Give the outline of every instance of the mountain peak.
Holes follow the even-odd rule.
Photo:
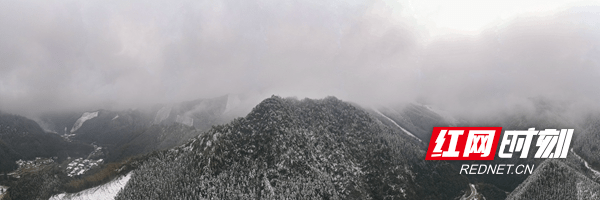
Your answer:
[[[333,97],[318,100],[308,99],[301,100],[273,96],[262,101],[246,117],[236,119],[229,124],[216,126],[185,145],[166,151],[158,152],[146,161],[134,174],[130,182],[116,199],[162,199],[171,196],[201,198],[242,199],[257,198],[278,199],[293,198],[360,199],[394,197],[401,199],[424,197],[447,199],[460,196],[461,190],[467,188],[467,181],[451,174],[439,173],[444,181],[429,182],[429,171],[450,167],[446,165],[410,165],[422,159],[422,153],[415,144],[405,139],[401,134],[386,127],[373,118],[365,111]],[[448,192],[435,192],[419,185],[431,185],[448,188]]]

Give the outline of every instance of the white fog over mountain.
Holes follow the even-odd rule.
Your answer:
[[[2,1],[0,7],[0,99],[0,110],[31,116],[50,111],[65,110],[125,109],[160,103],[170,103],[231,94],[241,94],[263,98],[273,95],[320,98],[330,95],[346,100],[366,104],[386,104],[400,102],[417,102],[434,105],[453,112],[486,112],[528,105],[531,98],[543,98],[589,109],[590,102],[600,101],[599,80],[600,8],[593,2],[555,2],[515,1],[483,3],[476,1],[436,2],[392,1],[187,1],[94,1],[59,0],[55,1]]]
[[[600,40],[600,1],[536,0],[479,1],[473,0],[330,0],[176,0],[170,1],[142,0],[5,0],[0,2],[0,199],[115,199],[119,200],[154,199],[486,199],[600,199]],[[502,138],[501,151],[510,143],[509,152],[496,153],[496,138]],[[524,166],[526,172],[504,170],[499,166]],[[511,157],[513,151],[523,153],[519,158]]]

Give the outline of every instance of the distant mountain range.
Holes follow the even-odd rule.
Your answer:
[[[20,172],[21,178],[4,180],[0,183],[10,187],[3,199],[56,199],[97,194],[90,190],[80,193],[74,193],[91,187],[111,189],[105,193],[116,199],[287,199],[476,199],[598,199],[600,173],[596,170],[600,162],[596,149],[600,140],[596,124],[600,124],[600,115],[589,115],[581,122],[569,121],[550,105],[539,106],[535,113],[517,112],[484,119],[465,119],[454,116],[426,105],[406,104],[378,106],[363,106],[330,97],[320,100],[273,97],[265,99],[250,111],[242,112],[243,99],[234,94],[210,99],[203,99],[140,109],[119,111],[101,110],[46,114],[33,120],[5,113],[0,113],[0,165],[5,173],[17,169],[16,160],[32,160],[36,157],[54,158],[50,164],[43,164],[31,172]],[[505,129],[548,128],[575,128],[577,132],[568,159],[498,159],[481,163],[490,164],[508,162],[535,164],[536,168],[532,175],[458,175],[460,164],[471,162],[424,161],[424,156],[432,131],[435,126],[500,126]],[[67,167],[84,162],[102,163],[74,176],[68,176]],[[117,194],[113,185],[101,185],[127,175],[127,181],[117,184],[124,189]]]
[[[214,125],[226,123],[241,114],[231,112],[240,102],[239,97],[235,95],[226,95],[210,99],[201,99],[173,104],[157,105],[147,108],[143,108],[120,111],[100,110],[71,113],[51,113],[45,114],[38,118],[38,122],[43,125],[48,132],[54,132],[69,140],[80,141],[89,144],[93,144],[103,147],[106,152],[108,161],[116,161],[127,157],[150,152],[154,150],[169,148],[180,144],[209,129]]]

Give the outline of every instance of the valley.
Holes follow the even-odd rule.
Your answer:
[[[212,99],[190,101],[178,104],[157,106],[149,110],[106,111],[84,111],[81,115],[69,114],[53,114],[38,119],[45,129],[32,120],[12,115],[4,115],[2,142],[15,138],[14,134],[28,135],[28,131],[54,138],[66,146],[56,153],[26,152],[4,143],[3,159],[14,159],[14,166],[6,165],[6,175],[2,182],[4,199],[166,199],[206,198],[279,199],[286,198],[351,199],[526,199],[552,189],[540,186],[539,181],[549,181],[571,183],[577,186],[571,191],[549,193],[545,197],[572,197],[595,198],[598,194],[598,172],[572,149],[568,160],[534,160],[542,165],[531,175],[507,175],[500,178],[494,175],[460,175],[458,162],[424,161],[424,153],[433,126],[466,126],[491,125],[515,128],[548,124],[556,119],[552,117],[544,117],[514,124],[513,115],[497,120],[493,124],[483,121],[472,121],[445,116],[426,106],[411,104],[383,107],[363,107],[331,97],[323,99],[298,99],[273,96],[262,101],[244,116],[234,117],[225,111],[232,109],[229,96]],[[35,139],[22,138],[29,144]]]

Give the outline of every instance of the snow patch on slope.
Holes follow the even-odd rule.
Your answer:
[[[52,124],[45,121],[37,117],[31,117],[30,119],[34,120],[45,132],[53,133],[57,134],[59,133],[57,129],[56,131],[54,127]],[[67,131],[63,132],[66,133],[66,132]]]
[[[9,187],[0,185],[0,197],[1,199],[4,195],[4,194],[8,188]]]
[[[424,107],[433,112],[437,114],[443,118],[445,120],[453,125],[454,125],[458,124],[458,120],[451,115],[451,114],[447,112],[436,108],[430,105],[423,105]]]
[[[89,159],[77,158],[69,163],[66,169],[68,172],[68,176],[72,177],[82,175],[86,172],[95,167],[103,163],[103,159],[95,160]]]
[[[113,200],[116,196],[127,183],[130,179],[132,175],[132,171],[125,176],[120,177],[113,180],[107,183],[93,188],[87,189],[77,193],[64,193],[52,196],[49,200]]]
[[[154,120],[154,124],[158,124],[169,117],[171,111],[171,107],[166,106],[162,108],[157,112],[157,113]]]
[[[413,134],[399,125],[393,120],[382,113],[378,110],[376,109],[372,109],[380,115],[392,122],[392,123],[406,133],[410,136],[416,139],[420,142],[422,142],[422,140],[421,140]]]
[[[183,124],[191,127],[192,125],[193,127],[193,118],[191,118],[187,116],[183,115],[185,116],[177,115],[176,120],[177,123]]]
[[[85,112],[75,123],[70,132],[72,133],[78,130],[83,124],[85,122],[98,116],[98,111],[94,111],[96,112]]]

